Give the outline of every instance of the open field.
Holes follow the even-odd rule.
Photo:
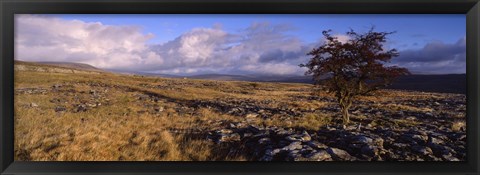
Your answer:
[[[433,93],[393,90],[382,90],[370,96],[361,97],[355,101],[351,111],[352,126],[341,126],[339,109],[334,97],[322,90],[308,84],[201,80],[149,77],[82,70],[71,71],[67,68],[21,63],[17,63],[15,74],[15,160],[50,161],[135,161],[162,160],[208,161],[215,160],[235,161],[258,160],[264,161],[289,160],[304,161],[357,160],[456,161],[466,159],[466,139],[465,126],[466,98],[464,94]]]

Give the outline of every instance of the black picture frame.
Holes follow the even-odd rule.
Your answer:
[[[1,39],[0,80],[1,84],[0,97],[0,110],[1,114],[0,127],[0,169],[1,175],[7,175],[20,174],[24,175],[37,174],[231,174],[388,174],[457,174],[467,175],[479,174],[480,143],[479,134],[479,86],[480,78],[479,74],[480,36],[480,4],[478,0],[438,0],[434,1],[422,0],[283,0],[139,0],[82,0],[0,0],[0,11],[1,15],[0,26]],[[14,129],[14,108],[13,104],[14,94],[13,58],[14,54],[14,14],[163,14],[317,14],[321,13],[326,14],[465,14],[467,23],[467,121],[467,161],[463,162],[20,162],[14,161],[13,133]]]

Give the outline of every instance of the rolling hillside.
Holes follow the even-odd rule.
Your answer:
[[[390,86],[386,89],[409,90],[413,91],[432,92],[449,93],[466,94],[466,74],[446,74],[444,75],[409,75],[400,77]],[[302,83],[313,84],[313,79],[309,76],[288,76],[266,75],[240,75],[218,74],[204,74],[187,76],[163,74],[146,73],[138,72],[127,72],[131,74],[171,78],[180,78],[199,79],[225,81],[243,81],[266,82]],[[29,62],[15,61],[16,65],[44,65],[56,68],[66,68],[80,71],[97,72],[102,72],[103,70],[87,64],[62,62],[45,62],[33,63]],[[113,73],[124,73],[126,72],[107,70]]]
[[[17,62],[15,69],[15,161],[207,161],[357,161],[466,161],[466,144],[465,121],[466,99],[464,94],[430,93],[413,91],[381,90],[370,96],[364,96],[356,99],[350,111],[352,124],[348,126],[342,126],[338,103],[333,95],[316,89],[313,85],[304,83],[256,82],[206,80],[117,74],[108,72],[97,72],[42,64]]]

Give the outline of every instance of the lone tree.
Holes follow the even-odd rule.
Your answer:
[[[317,85],[322,84],[328,89],[328,92],[334,93],[340,106],[343,117],[343,125],[349,124],[349,113],[348,111],[352,104],[353,99],[357,96],[369,94],[371,92],[390,85],[394,79],[401,75],[407,75],[411,73],[405,68],[394,66],[387,67],[384,64],[389,62],[392,58],[400,55],[396,49],[385,50],[384,45],[386,41],[386,36],[394,32],[375,32],[373,26],[367,33],[359,34],[352,30],[346,33],[348,40],[343,42],[339,41],[337,37],[331,35],[331,30],[323,31],[326,43],[310,51],[307,55],[312,56],[307,64],[300,64],[299,66],[308,68],[304,75],[313,75],[314,80]],[[328,77],[323,79],[321,77]]]

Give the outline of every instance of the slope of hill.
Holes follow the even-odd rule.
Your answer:
[[[87,64],[79,63],[55,62],[28,62],[15,60],[14,65],[14,69],[18,71],[30,71],[41,72],[62,73],[79,73],[94,74],[98,74],[104,72],[104,71],[93,66]]]
[[[221,81],[124,75],[109,73],[88,74],[76,73],[77,69],[30,63],[18,63],[29,70],[15,68],[15,97],[15,161],[153,161],[158,160],[173,161],[180,160],[191,161],[239,160],[262,161],[422,161],[466,161],[466,138],[465,125],[466,97],[462,94],[432,93],[391,90],[381,90],[372,96],[359,97],[351,109],[351,125],[343,127],[336,98],[331,93],[319,92],[310,84],[231,81]]]
[[[46,65],[56,66],[61,67],[67,68],[78,69],[90,71],[102,71],[102,70],[88,64],[81,63],[63,62],[37,62],[35,63]]]

